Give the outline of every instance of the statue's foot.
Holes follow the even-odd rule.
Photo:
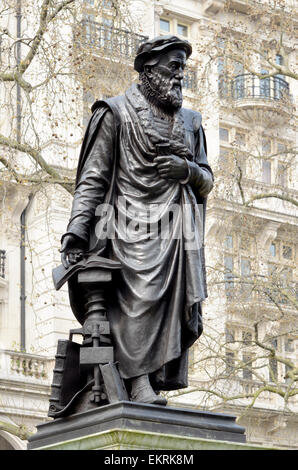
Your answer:
[[[156,395],[150,383],[148,375],[146,374],[132,379],[131,384],[131,400],[137,402],[161,405],[166,406],[167,402],[166,398]]]

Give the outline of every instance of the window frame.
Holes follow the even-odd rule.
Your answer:
[[[158,26],[159,24],[159,35],[175,34],[183,38],[188,40],[190,38],[191,24],[187,22],[184,20],[180,20],[179,17],[175,17],[172,15],[168,15],[170,16],[160,16]],[[162,30],[160,26],[160,23],[162,20],[168,22],[170,27],[169,31]],[[178,26],[182,26],[186,28],[187,30],[187,36],[178,33]]]

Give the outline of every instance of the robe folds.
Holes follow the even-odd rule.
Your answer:
[[[132,85],[124,95],[97,102],[92,107],[93,113],[85,134],[78,166],[76,187],[70,221],[65,235],[71,233],[88,243],[90,253],[96,253],[120,262],[123,267],[113,280],[111,291],[107,293],[107,311],[115,353],[121,375],[125,379],[148,373],[153,387],[157,390],[173,390],[187,386],[188,349],[202,333],[202,318],[201,303],[207,297],[204,254],[204,224],[207,193],[212,189],[213,176],[207,161],[205,140],[200,113],[182,108],[175,115],[174,123],[156,116],[137,85]],[[158,143],[170,145],[171,153],[186,159],[189,169],[189,178],[183,182],[161,179],[154,162]],[[78,320],[83,323],[83,297],[75,279],[70,279],[69,286],[71,306]],[[103,212],[102,207],[112,207],[112,213]],[[152,223],[148,231],[148,214]]]

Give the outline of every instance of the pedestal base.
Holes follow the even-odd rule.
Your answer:
[[[36,434],[29,439],[28,449],[59,449],[100,449],[125,449],[190,449],[203,448],[194,446],[207,445],[205,440],[211,440],[235,443],[245,443],[244,428],[236,424],[235,417],[231,415],[177,408],[123,401],[101,407],[39,425]],[[127,447],[119,447],[121,442],[125,442]]]
[[[187,451],[208,450],[277,450],[277,449],[250,444],[208,439],[185,437],[176,435],[153,433],[120,429],[113,429],[105,431],[75,439],[35,448],[37,450],[88,450],[117,451],[129,450],[133,451],[142,450],[146,451],[153,450],[166,451],[170,450],[174,451],[179,450]],[[150,463],[154,463],[154,453],[150,459]]]

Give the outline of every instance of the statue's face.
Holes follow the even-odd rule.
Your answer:
[[[163,106],[167,106],[172,110],[178,110],[182,105],[183,98],[182,93],[182,82],[184,75],[184,70],[186,62],[186,54],[184,50],[179,49],[166,52],[161,55],[157,64],[151,67],[150,70],[146,73],[151,85],[152,89],[156,91],[158,101],[162,102]]]

